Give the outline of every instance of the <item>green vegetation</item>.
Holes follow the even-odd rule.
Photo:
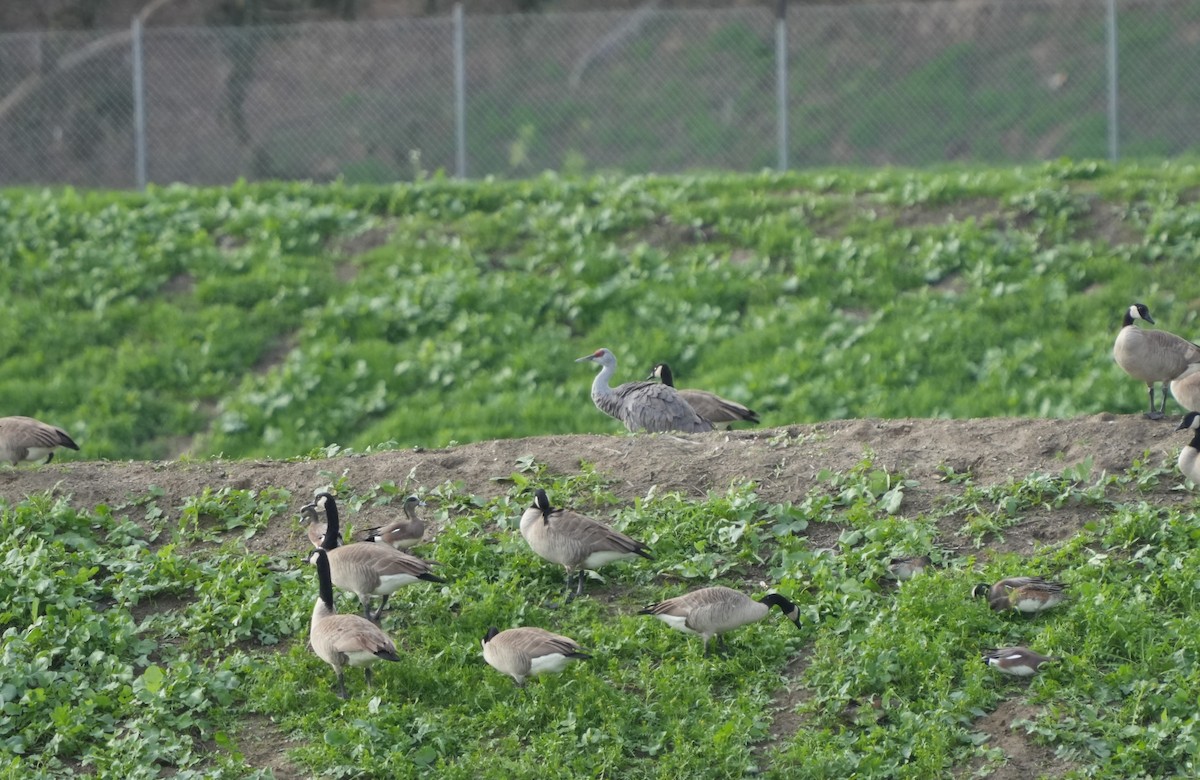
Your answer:
[[[506,493],[488,502],[446,483],[425,492],[442,530],[421,553],[444,564],[445,586],[413,585],[398,592],[383,625],[396,637],[405,662],[377,666],[375,688],[366,691],[360,670],[347,671],[348,702],[337,700],[331,670],[304,646],[316,577],[297,557],[249,554],[244,542],[296,503],[280,491],[221,490],[188,499],[179,521],[168,521],[153,487],[130,504],[79,512],[47,496],[0,507],[0,638],[0,745],[8,758],[2,778],[66,777],[88,772],[107,777],[267,777],[254,753],[286,741],[303,775],[446,778],[579,776],[672,777],[931,778],[1002,761],[981,730],[980,719],[1005,701],[1023,700],[1019,728],[1071,777],[1193,776],[1198,737],[1200,604],[1195,577],[1200,520],[1192,505],[1166,509],[1145,500],[1161,469],[1141,463],[1125,474],[1094,477],[1086,464],[1061,475],[1032,474],[1001,486],[977,487],[970,474],[945,472],[957,494],[918,516],[903,515],[904,494],[913,482],[875,466],[869,455],[846,473],[826,473],[796,504],[767,504],[748,483],[698,502],[662,493],[620,506],[602,473],[553,475],[527,458],[513,465]],[[593,513],[651,544],[658,559],[608,567],[582,598],[563,605],[563,571],[534,557],[518,535],[518,518],[534,486],[546,486],[553,502]],[[803,610],[800,633],[776,614],[730,635],[728,655],[703,658],[699,641],[635,613],[644,604],[717,580],[762,594],[761,581],[794,598]],[[948,549],[937,528],[970,515],[995,515],[1086,505],[1093,516],[1077,533],[1026,558],[1001,553],[981,562]],[[479,642],[488,626],[542,625],[577,638],[595,657],[520,689],[481,662]],[[1072,591],[1068,604],[1035,618],[996,614],[968,594],[977,581],[1025,571],[1056,574]],[[1026,684],[998,675],[978,660],[981,648],[1023,643],[1063,659]],[[882,579],[889,556],[932,550],[937,567],[898,588]],[[357,485],[338,482],[351,524],[355,507],[398,497],[394,484]],[[838,540],[832,549],[813,549],[808,536],[831,523]],[[780,706],[796,715],[782,735],[771,730]],[[124,517],[136,507],[149,521],[139,527]],[[353,597],[341,595],[342,610],[356,609]],[[785,684],[805,693],[788,699]]]
[[[645,377],[654,362],[670,361],[682,386],[704,387],[748,403],[771,425],[849,417],[1066,415],[1142,410],[1145,390],[1113,366],[1108,353],[1122,312],[1133,300],[1145,301],[1164,328],[1195,337],[1200,281],[1192,271],[1200,249],[1200,167],[1187,163],[1123,165],[1065,161],[1029,168],[814,173],[461,183],[435,179],[399,186],[245,185],[208,189],[169,187],[144,194],[19,191],[0,192],[0,283],[10,294],[0,332],[0,411],[39,417],[67,428],[84,449],[63,458],[161,458],[177,454],[294,457],[323,447],[424,446],[517,436],[619,430],[587,398],[593,370],[572,360],[604,345],[616,352],[621,382]]]

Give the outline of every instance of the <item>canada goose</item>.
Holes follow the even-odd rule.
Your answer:
[[[45,458],[45,465],[52,461],[55,448],[61,447],[79,451],[79,447],[65,431],[32,418],[23,416],[0,417],[0,462],[9,462],[15,466],[22,461],[37,461]]]
[[[1058,659],[1037,653],[1025,647],[1017,646],[1004,648],[987,650],[982,654],[982,660],[989,666],[1003,673],[1020,677],[1028,677],[1034,675],[1043,664],[1057,661]]]
[[[653,560],[646,545],[587,516],[568,510],[552,508],[544,490],[539,488],[535,493],[534,504],[523,513],[520,522],[520,532],[532,550],[545,560],[563,565],[567,573],[568,601],[582,594],[586,569],[595,569],[614,561],[631,559],[637,556]],[[571,593],[572,575],[578,569],[578,583],[575,591]]]
[[[1181,473],[1195,484],[1200,485],[1200,435],[1200,413],[1192,411],[1186,414],[1176,430],[1190,430],[1194,431],[1192,440],[1183,447],[1178,457],[1177,465]]]
[[[901,582],[908,580],[920,573],[932,563],[930,556],[922,555],[923,556],[893,558],[889,561],[888,570],[891,577]]]
[[[602,348],[590,355],[579,358],[575,362],[593,361],[603,366],[592,383],[591,398],[599,410],[623,423],[628,431],[633,432],[644,429],[649,432],[677,431],[686,432],[702,432],[712,430],[713,424],[703,418],[668,385],[647,381],[628,382],[613,389],[609,383],[618,363],[612,352]]]
[[[526,677],[540,674],[561,672],[572,660],[584,660],[590,658],[574,640],[536,627],[521,627],[500,631],[495,627],[490,627],[482,641],[482,651],[485,661],[496,670],[512,677],[518,687],[524,687]]]
[[[991,608],[997,612],[1010,609],[1027,614],[1039,612],[1060,604],[1065,598],[1064,590],[1066,586],[1061,583],[1048,581],[1038,577],[1013,577],[1000,580],[994,584],[980,583],[972,589],[972,596],[978,598],[983,597],[987,599]]]
[[[314,548],[319,548],[323,546],[325,536],[327,528],[326,523],[320,521],[318,515],[317,506],[314,504],[308,504],[300,508],[300,523],[306,527],[307,536]]]
[[[724,586],[715,586],[701,589],[659,602],[639,611],[639,614],[653,615],[671,627],[681,631],[700,635],[703,640],[704,655],[709,656],[708,640],[715,635],[719,646],[723,645],[721,634],[765,617],[773,605],[800,629],[799,608],[791,601],[779,594],[769,594],[756,601],[740,592]]]
[[[712,423],[730,423],[744,421],[756,424],[760,422],[758,415],[753,411],[742,405],[710,392],[701,390],[676,388],[676,392],[696,411],[698,415]],[[648,379],[658,378],[663,384],[674,388],[673,377],[670,367],[665,363],[659,363],[653,367]]]
[[[340,545],[340,522],[335,500],[328,492],[317,495],[318,504],[323,504],[327,515],[327,527],[322,548],[327,550],[333,584],[358,596],[363,607],[365,617],[375,622],[379,621],[390,595],[403,586],[421,580],[443,584],[445,580],[431,573],[432,563],[385,545],[362,542]],[[370,608],[370,598],[375,595],[383,596],[378,610],[372,615]]]
[[[406,518],[389,524],[368,529],[363,536],[364,541],[381,543],[389,545],[397,549],[405,549],[415,546],[422,541],[425,530],[425,523],[416,515],[416,507],[425,505],[416,495],[410,495],[404,501],[403,508]]]
[[[1172,397],[1186,410],[1195,412],[1200,410],[1200,363],[1190,364],[1183,373],[1171,380],[1169,386]]]
[[[372,676],[370,664],[377,660],[400,661],[393,641],[375,624],[359,615],[336,615],[328,553],[319,546],[314,553],[319,583],[319,597],[315,603],[310,624],[310,643],[315,653],[333,668],[337,677],[339,697],[347,699],[343,676],[343,666],[364,666],[365,682],[370,687]]]
[[[1145,416],[1151,419],[1160,419],[1164,416],[1167,397],[1167,383],[1179,376],[1192,364],[1200,361],[1200,347],[1174,334],[1165,331],[1137,328],[1135,320],[1142,320],[1150,324],[1154,324],[1147,307],[1140,303],[1133,303],[1126,312],[1113,347],[1113,356],[1117,364],[1129,375],[1146,383],[1148,388],[1150,408]],[[1155,410],[1154,395],[1154,385],[1156,381],[1163,384],[1161,408]]]

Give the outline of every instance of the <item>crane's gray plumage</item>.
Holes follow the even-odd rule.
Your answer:
[[[740,592],[724,586],[702,588],[652,605],[638,612],[656,617],[676,630],[700,635],[703,639],[704,655],[709,655],[709,639],[716,635],[721,643],[721,634],[765,617],[772,606],[777,606],[781,612],[800,629],[799,609],[793,602],[778,594],[769,594],[756,601]]]
[[[1137,302],[1127,309],[1113,347],[1113,359],[1129,376],[1147,383],[1150,407],[1146,417],[1157,420],[1164,416],[1167,397],[1167,384],[1185,372],[1191,364],[1200,362],[1200,347],[1174,334],[1164,331],[1139,328],[1135,323],[1138,319],[1154,325],[1147,306]],[[1154,400],[1154,382],[1162,383],[1162,407],[1156,410]]]
[[[1016,646],[997,649],[987,650],[982,654],[982,661],[989,666],[1007,674],[1022,677],[1028,677],[1034,675],[1043,664],[1053,662],[1059,659],[1037,653],[1025,647]]]
[[[386,545],[364,542],[340,545],[340,521],[336,503],[332,495],[323,493],[317,496],[318,504],[323,504],[327,515],[327,526],[322,547],[327,550],[333,585],[358,595],[366,618],[378,622],[391,594],[400,588],[419,580],[444,584],[444,579],[431,573],[434,564]],[[372,615],[370,608],[370,598],[375,595],[383,596],[378,610]]]
[[[1014,610],[1028,614],[1039,612],[1060,604],[1066,598],[1065,585],[1038,577],[1021,576],[1002,579],[994,584],[980,583],[971,590],[974,597],[987,599],[990,606],[994,611]]]
[[[544,489],[537,489],[532,507],[525,510],[520,521],[520,532],[532,550],[545,560],[563,565],[567,572],[567,585],[570,590],[573,573],[578,569],[578,584],[567,600],[582,594],[585,569],[595,569],[614,561],[631,559],[638,556],[653,560],[646,545],[589,517],[572,511],[552,508]]]
[[[758,414],[741,404],[726,399],[714,393],[701,390],[675,388],[677,393],[693,408],[699,416],[712,423],[729,423],[745,421],[756,424],[760,422]],[[658,378],[663,384],[674,388],[673,375],[669,365],[665,363],[659,363],[653,367],[648,379]]]
[[[1194,483],[1200,486],[1200,413],[1191,410],[1184,417],[1176,430],[1193,430],[1193,437],[1189,443],[1182,448],[1177,460],[1177,466],[1180,472]]]
[[[345,666],[363,666],[367,685],[371,685],[371,670],[369,665],[377,660],[400,661],[393,641],[374,623],[357,615],[338,615],[334,605],[330,566],[327,552],[321,547],[314,554],[319,584],[319,596],[314,606],[310,626],[310,643],[315,653],[333,668],[337,677],[339,696],[346,699],[343,671]]]
[[[425,505],[416,495],[410,495],[404,500],[403,507],[405,518],[385,525],[369,529],[363,534],[363,541],[376,542],[389,545],[396,549],[405,549],[415,546],[422,541],[426,527],[425,522],[417,516],[416,507]]]
[[[599,410],[623,423],[629,432],[644,430],[650,432],[678,431],[683,432],[702,432],[712,430],[713,424],[699,415],[674,389],[666,385],[650,381],[641,381],[626,383],[613,388],[610,381],[615,372],[617,360],[609,349],[599,349],[593,354],[579,358],[575,362],[594,361],[602,367],[592,383],[591,398]]]
[[[30,417],[22,416],[0,417],[0,462],[8,462],[15,466],[22,461],[37,461],[45,458],[44,463],[49,463],[53,458],[55,448],[62,447],[79,451],[79,447],[65,431]]]

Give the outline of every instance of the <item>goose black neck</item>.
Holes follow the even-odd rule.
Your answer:
[[[1134,319],[1130,311],[1127,309],[1124,315],[1122,326],[1126,327],[1134,324]]]
[[[674,387],[673,382],[673,376],[669,365],[665,364],[661,364],[659,375],[660,381],[667,386]]]
[[[541,511],[544,523],[548,525],[551,514],[555,511],[552,507],[544,490],[539,488],[535,493],[535,500],[534,507]]]
[[[327,550],[331,550],[337,547],[340,542],[340,520],[335,500],[332,495],[326,493],[321,495],[325,500],[326,520],[327,518],[326,530],[324,540],[322,546]]]
[[[319,582],[319,589],[320,599],[331,612],[335,610],[333,598],[333,589],[327,551],[323,548],[318,548],[315,554],[317,556],[316,565]]]
[[[1190,443],[1190,446],[1195,449],[1200,450],[1200,429],[1197,429],[1194,434],[1192,439]]]
[[[773,592],[758,600],[769,607],[774,606],[778,607],[786,616],[796,610],[796,605],[786,598],[779,594]]]

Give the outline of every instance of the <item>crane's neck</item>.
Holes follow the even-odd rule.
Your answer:
[[[606,396],[612,393],[612,389],[610,385],[610,381],[616,369],[615,361],[614,363],[602,363],[601,371],[595,376],[592,387],[591,393],[593,397],[601,397]]]

